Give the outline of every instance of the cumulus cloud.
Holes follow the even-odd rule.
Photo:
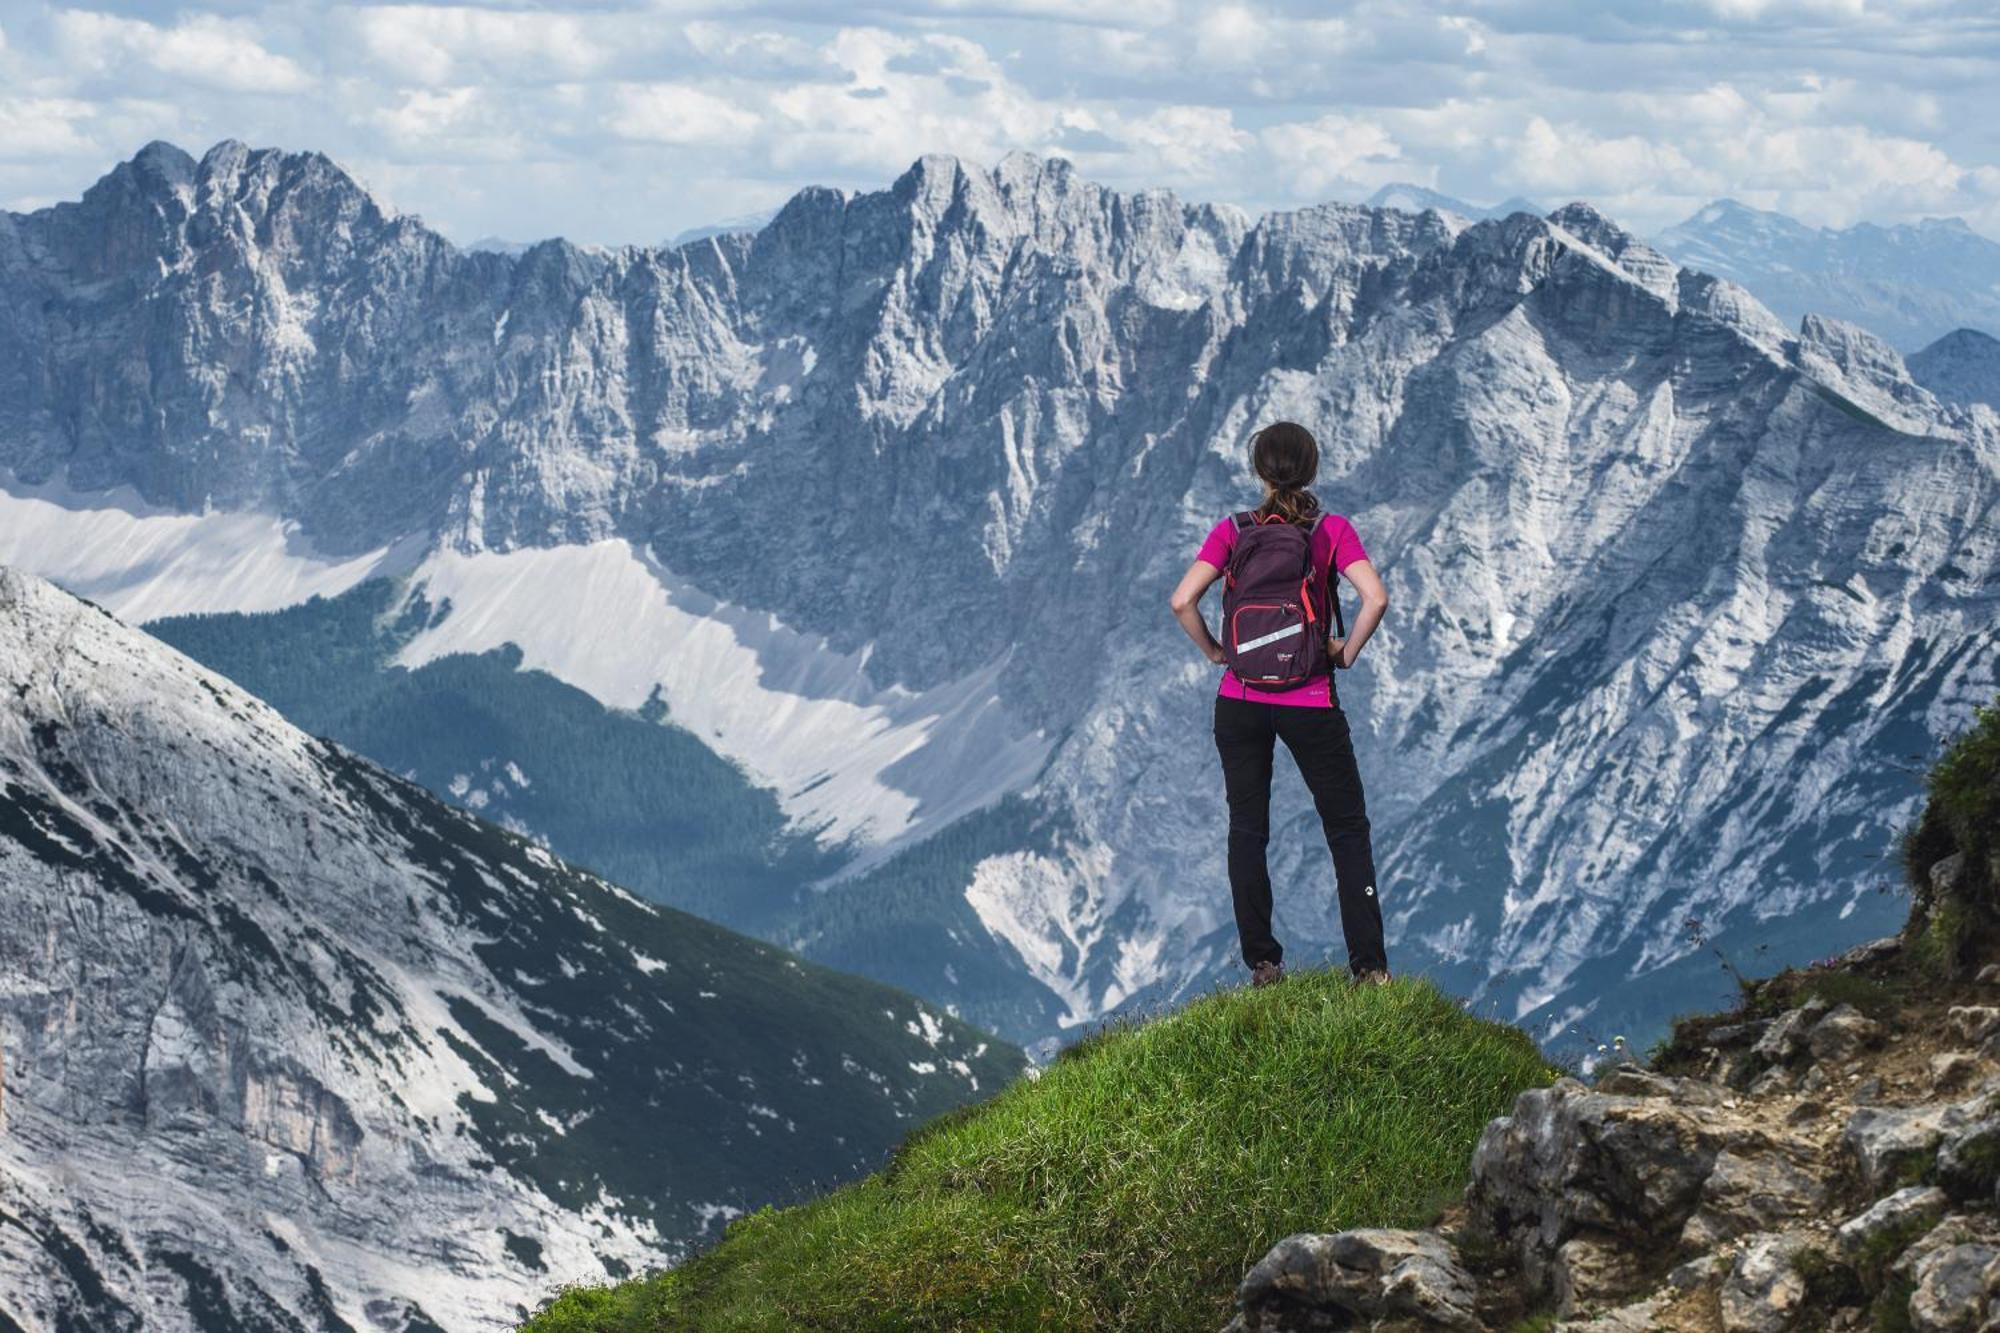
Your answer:
[[[651,84],[619,88],[615,96],[617,108],[608,123],[613,132],[625,138],[677,145],[729,145],[743,142],[759,125],[759,116],[724,98],[692,87],[669,84]]]
[[[76,154],[90,150],[91,142],[84,128],[93,115],[93,104],[75,99],[0,97],[0,160],[25,161]]]
[[[648,46],[645,21],[631,15],[488,9],[453,5],[400,4],[364,6],[338,12],[338,20],[353,38],[360,61],[386,78],[435,86],[464,82],[476,76],[499,82],[539,84],[579,79],[604,71],[636,43]]]
[[[1558,0],[1345,0],[864,0],[837,13],[796,0],[599,0],[591,6],[298,0],[91,0],[88,8],[0,0],[0,197],[15,202],[70,195],[149,137],[179,137],[195,150],[224,135],[331,152],[459,236],[564,234],[591,241],[650,240],[712,219],[771,208],[805,183],[878,188],[924,152],[951,152],[989,166],[1010,150],[1066,155],[1088,176],[1124,189],[1158,187],[1260,209],[1360,196],[1389,181],[1408,180],[1474,200],[1591,198],[1641,231],[1666,226],[1722,194],[1826,224],[1956,213],[2000,235],[2000,152],[1986,127],[2000,66],[2000,36],[1975,0],[1672,0],[1641,8]]]
[[[115,75],[136,66],[190,85],[226,92],[274,94],[304,92],[314,81],[296,61],[262,47],[249,25],[210,14],[192,14],[169,28],[113,14],[79,10],[59,10],[52,19],[56,48],[77,68],[101,75]]]
[[[1365,119],[1330,113],[1308,122],[1284,122],[1265,128],[1259,135],[1275,163],[1288,173],[1293,190],[1309,195],[1324,195],[1351,185],[1374,187],[1400,181],[1419,183],[1414,177],[1425,174],[1424,168],[1405,158],[1398,143],[1385,127]]]

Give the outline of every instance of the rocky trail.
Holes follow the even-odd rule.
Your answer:
[[[2000,963],[1958,958],[1939,980],[1933,923],[1957,925],[1975,888],[1965,855],[1952,854],[1928,867],[1930,894],[1903,935],[1862,946],[1829,963],[1748,986],[1739,1012],[1685,1021],[1648,1066],[1621,1062],[1589,1084],[1571,1077],[1521,1095],[1510,1115],[1491,1121],[1473,1155],[1466,1195],[1431,1228],[1294,1235],[1282,1241],[1244,1277],[1231,1333],[1358,1328],[1377,1330],[1508,1330],[1512,1333],[1786,1333],[1790,1330],[1912,1330],[1916,1333],[1987,1333],[2000,1328]]]

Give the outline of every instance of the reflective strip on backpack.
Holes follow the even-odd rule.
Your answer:
[[[1237,651],[1244,652],[1264,646],[1304,632],[1304,625],[1295,624],[1288,627],[1237,645]]]

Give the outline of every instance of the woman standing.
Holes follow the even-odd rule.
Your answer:
[[[1347,721],[1339,706],[1330,671],[1351,667],[1388,607],[1386,591],[1348,520],[1322,511],[1309,486],[1317,475],[1318,447],[1310,431],[1295,422],[1277,422],[1257,432],[1250,447],[1252,468],[1264,487],[1259,508],[1223,518],[1209,534],[1170,600],[1173,612],[1192,641],[1224,671],[1214,709],[1214,735],[1222,766],[1229,813],[1227,863],[1243,959],[1258,987],[1283,979],[1282,948],[1271,932],[1272,892],[1266,861],[1274,742],[1283,739],[1311,793],[1332,855],[1350,971],[1363,984],[1389,980],[1368,819]],[[1334,571],[1354,585],[1363,605],[1351,631],[1341,638],[1328,637]],[[1224,645],[1212,637],[1198,604],[1211,583],[1227,577],[1231,591],[1225,598]],[[1297,586],[1294,595],[1247,602],[1239,593],[1260,579],[1267,587],[1276,567]]]

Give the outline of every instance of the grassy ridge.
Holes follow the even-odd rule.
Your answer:
[[[1063,1056],[1039,1078],[918,1132],[885,1171],[809,1204],[740,1218],[717,1247],[675,1270],[615,1287],[566,1291],[526,1325],[530,1333],[661,1333],[668,1330],[968,1330],[972,1329],[1199,1330],[1210,1333],[1228,1318],[1235,1282],[1274,1240],[1297,1230],[1424,1223],[1463,1186],[1466,1159],[1482,1127],[1522,1090],[1557,1074],[1520,1030],[1475,1019],[1424,982],[1360,989],[1332,973],[1300,973],[1275,989],[1220,992],[1166,1018],[1103,1033]]]

